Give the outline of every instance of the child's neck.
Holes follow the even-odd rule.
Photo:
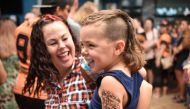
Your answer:
[[[120,70],[126,74],[127,76],[131,77],[131,73],[130,69],[126,66],[126,64],[120,61],[121,62],[117,62],[119,63],[113,65],[111,68],[107,69],[107,71],[116,70]]]

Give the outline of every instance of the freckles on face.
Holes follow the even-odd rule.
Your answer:
[[[64,69],[70,68],[70,66],[72,66],[74,60],[75,54],[75,47],[73,42],[72,37],[68,29],[65,24],[59,21],[60,22],[56,21],[55,22],[48,24],[47,25],[43,27],[44,39],[47,49],[51,57],[51,59],[53,63],[59,71],[62,71]]]

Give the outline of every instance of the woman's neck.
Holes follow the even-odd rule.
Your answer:
[[[74,68],[74,64],[75,66],[74,62],[71,67],[67,69],[60,69],[59,72],[60,73],[59,82],[62,83],[65,77],[70,73],[71,73]]]

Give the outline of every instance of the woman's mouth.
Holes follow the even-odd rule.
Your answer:
[[[69,52],[67,52],[69,51],[58,54],[59,59],[62,61],[67,61],[69,58]]]

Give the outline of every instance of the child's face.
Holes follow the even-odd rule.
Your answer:
[[[75,47],[73,42],[72,37],[68,29],[65,24],[60,21],[55,21],[55,22],[45,25],[42,30],[43,30],[45,43],[48,51],[50,53],[51,59],[56,68],[60,71],[67,71],[72,65],[74,61],[75,53]]]
[[[90,24],[92,25],[88,25],[81,28],[80,35],[80,40],[81,44],[82,54],[88,62],[92,72],[98,72],[104,70],[109,70],[113,67],[113,63],[116,58],[115,53],[115,42],[108,39],[106,35],[103,33],[104,29],[102,25],[101,26],[97,26],[94,24]]]

